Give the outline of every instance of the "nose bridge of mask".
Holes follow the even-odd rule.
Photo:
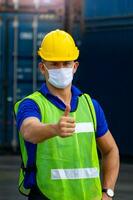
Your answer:
[[[65,68],[62,64],[62,67],[56,68],[54,66],[50,69],[47,68],[46,64],[43,64],[46,69],[49,75],[50,72],[56,72],[54,73],[59,72],[60,72],[64,74],[65,73],[67,72],[65,71],[69,71],[70,73],[71,69],[73,72],[74,66],[75,65],[69,65],[66,67]]]
[[[56,70],[57,69],[60,70],[58,69],[62,69],[66,68],[64,69],[69,68],[74,68],[74,65],[70,65],[70,64],[66,67],[63,66],[63,65],[57,68],[54,67],[54,64],[53,67],[50,69],[48,69],[46,65],[46,64],[43,63],[44,67],[48,70],[47,71],[55,69]]]

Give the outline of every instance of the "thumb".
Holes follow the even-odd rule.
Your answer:
[[[66,104],[66,108],[64,114],[64,116],[69,116],[69,115],[71,108],[69,104]]]

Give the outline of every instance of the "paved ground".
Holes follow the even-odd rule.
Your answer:
[[[0,156],[0,200],[26,200],[26,198],[19,194],[19,193],[17,189],[18,171],[19,171],[20,159],[18,156]],[[116,188],[116,195],[115,200],[133,200],[133,164],[121,164],[120,173],[118,181]]]

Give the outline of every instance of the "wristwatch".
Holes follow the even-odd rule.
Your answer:
[[[108,188],[104,188],[103,187],[102,192],[105,192],[106,193],[108,197],[113,198],[114,196],[114,191],[112,189]]]

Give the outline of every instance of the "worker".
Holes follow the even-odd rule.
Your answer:
[[[19,101],[15,105],[15,109],[17,128],[19,132],[19,136],[22,159],[22,163],[20,171],[19,184],[19,189],[22,194],[27,195],[29,200],[43,200],[47,199],[52,200],[110,200],[114,198],[114,191],[119,169],[119,155],[117,146],[108,128],[107,122],[103,111],[99,103],[88,95],[90,94],[85,94],[72,84],[73,77],[76,72],[79,65],[78,61],[79,51],[71,35],[64,31],[57,29],[46,34],[38,51],[41,61],[39,65],[40,70],[45,79],[45,80],[40,89]],[[100,169],[97,149],[97,145],[101,153],[101,165],[102,181],[100,178]]]

